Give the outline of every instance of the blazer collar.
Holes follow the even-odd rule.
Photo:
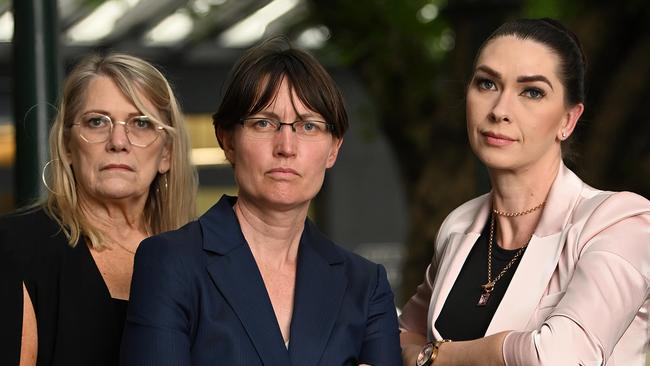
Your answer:
[[[334,244],[321,234],[311,220],[306,220],[304,230],[300,240],[294,297],[294,307],[292,315],[289,352],[286,350],[274,312],[260,273],[252,254],[244,238],[232,207],[236,201],[235,197],[224,196],[215,205],[199,219],[203,235],[203,249],[216,254],[209,262],[207,269],[215,285],[229,303],[241,322],[258,353],[265,364],[290,365],[317,364],[326,346],[327,341],[335,323],[347,284],[344,269],[344,257]]]
[[[564,243],[564,233],[572,212],[578,201],[584,184],[574,173],[561,163],[556,177],[549,192],[542,216],[528,246],[501,302],[488,328],[486,335],[509,329],[524,329],[544,292],[558,262]],[[491,212],[492,192],[481,197],[470,224],[465,232],[450,233],[449,241],[445,250],[451,252],[443,257],[438,272],[440,278],[435,282],[430,310],[429,319],[434,319],[428,324],[434,337],[441,337],[434,326],[446,299],[472,247],[480,235]]]

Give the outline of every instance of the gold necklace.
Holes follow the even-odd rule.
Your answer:
[[[114,241],[112,242],[120,248],[129,253],[133,255],[135,255],[135,250],[132,250],[123,245],[116,241]]]
[[[495,222],[495,217],[493,214],[491,218],[488,248],[488,258],[487,283],[481,285],[483,292],[480,296],[476,306],[486,306],[496,283],[514,264],[524,251],[528,245],[532,237],[532,233],[527,243],[523,247],[518,250],[514,256],[509,262],[501,271],[493,281],[492,278],[492,252],[494,232]]]
[[[545,201],[543,201],[543,202],[536,206],[527,210],[518,212],[512,212],[502,211],[495,208],[494,207],[494,202],[492,212],[497,215],[502,216],[509,217],[513,217],[522,216],[533,212],[541,208],[545,205]]]

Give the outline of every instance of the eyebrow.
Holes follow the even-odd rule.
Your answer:
[[[549,85],[550,89],[554,90],[553,86],[549,80],[549,79],[542,75],[531,75],[527,76],[521,76],[517,77],[516,81],[521,83],[532,82],[543,82]],[[481,71],[486,73],[498,79],[502,78],[501,74],[495,70],[487,66],[483,65],[478,65],[475,71]]]
[[[310,119],[317,120],[324,120],[324,117],[317,113],[308,112],[308,113],[301,114],[297,114],[297,119],[295,120],[306,120]],[[274,118],[280,120],[280,116],[275,113],[271,111],[264,111],[264,110],[254,114],[252,115],[262,115],[269,118]]]
[[[109,111],[100,109],[92,109],[85,111],[80,115],[84,115],[92,113],[105,115],[111,118],[115,118]],[[128,118],[142,116],[146,116],[146,115],[138,111],[139,112],[133,112],[128,114]]]

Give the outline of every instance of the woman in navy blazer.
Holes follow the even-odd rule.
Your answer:
[[[325,237],[307,217],[310,202],[321,188],[326,170],[334,165],[348,121],[340,91],[321,65],[309,54],[293,48],[284,40],[275,39],[248,50],[232,70],[230,82],[219,109],[213,117],[217,139],[233,168],[239,190],[238,197],[225,196],[197,221],[175,231],[152,237],[142,242],[136,256],[131,295],[121,353],[122,365],[282,365],[401,365],[398,328],[392,293],[383,267],[342,249]]]

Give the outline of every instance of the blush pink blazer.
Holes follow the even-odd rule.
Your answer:
[[[587,185],[562,164],[549,193],[543,214],[510,284],[486,332],[486,336],[503,331],[513,331],[504,339],[503,354],[506,365],[644,365],[650,334],[648,312],[650,308],[650,202],[641,196],[627,192],[608,192],[597,190]],[[432,261],[426,272],[424,281],[404,307],[400,320],[400,329],[425,335],[430,339],[442,339],[434,324],[467,256],[488,219],[491,206],[491,194],[487,193],[458,207],[444,221],[439,231]]]

